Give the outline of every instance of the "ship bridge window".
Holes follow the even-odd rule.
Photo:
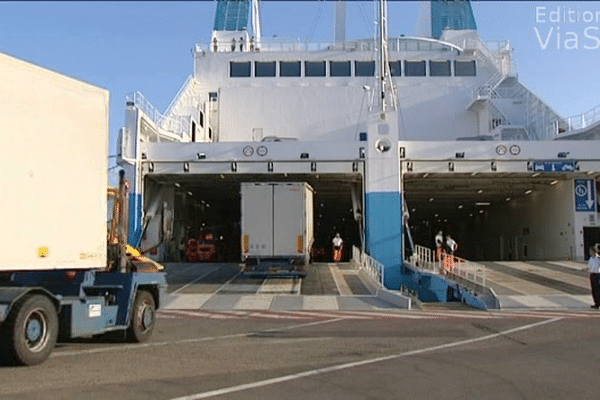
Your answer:
[[[375,62],[373,61],[355,61],[355,76],[362,77],[370,77],[374,76],[375,70]]]
[[[432,60],[429,62],[430,72],[430,76],[445,76],[443,77],[451,76],[451,64],[449,60]]]
[[[279,65],[280,69],[280,77],[301,77],[301,61],[280,61]]]
[[[401,61],[390,61],[389,64],[391,76],[401,76]]]
[[[461,61],[455,60],[454,62],[455,76],[476,76],[476,67],[475,60],[465,61]]]
[[[257,62],[259,61],[255,62],[255,77],[275,77],[276,75],[276,63],[275,61],[271,62]]]
[[[325,61],[305,61],[305,77],[322,77],[326,76],[326,66]]]
[[[335,77],[347,77],[351,76],[351,70],[350,61],[330,61],[330,76]]]
[[[426,62],[424,61],[410,61],[406,60],[404,68],[405,72],[405,76],[426,76]]]
[[[251,75],[251,66],[250,62],[230,62],[230,77],[250,77]]]

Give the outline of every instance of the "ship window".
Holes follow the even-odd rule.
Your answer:
[[[250,77],[251,75],[251,66],[250,62],[230,62],[230,77]]]
[[[405,61],[405,76],[426,76],[426,62],[424,61]]]
[[[201,111],[199,111],[199,124],[201,128],[204,128],[204,113]]]
[[[454,61],[455,76],[476,76],[476,67],[475,60],[467,61],[458,61]]]
[[[375,70],[375,62],[373,61],[355,61],[355,76],[363,77],[367,77],[374,76]]]
[[[301,77],[301,61],[280,61],[280,77]]]
[[[330,76],[337,77],[347,77],[351,76],[351,72],[350,61],[330,61]]]
[[[389,64],[391,76],[401,76],[401,61],[393,61],[389,63]]]
[[[276,62],[272,61],[274,62],[255,62],[255,76],[258,77],[275,77],[276,75]]]
[[[326,76],[326,66],[325,61],[306,61],[305,64],[305,76],[308,77],[322,77]]]
[[[451,66],[450,61],[446,60],[442,61],[436,60],[437,61],[432,60],[429,62],[430,70],[430,76],[451,76]]]

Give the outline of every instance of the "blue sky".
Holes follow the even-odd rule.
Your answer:
[[[216,1],[146,2],[87,2],[0,2],[0,51],[110,90],[110,154],[114,154],[116,133],[123,124],[125,96],[128,92],[140,91],[161,111],[165,110],[192,70],[191,48],[196,42],[208,42],[213,25]],[[510,40],[518,68],[520,80],[564,117],[585,112],[600,104],[600,79],[597,71],[600,64],[600,1],[577,2],[565,1],[538,2],[524,1],[475,1],[472,5],[480,34],[486,40]],[[319,1],[272,1],[262,1],[262,21],[263,35],[317,41],[333,40],[334,3]],[[415,1],[389,1],[390,36],[416,34],[420,3]],[[373,6],[371,2],[353,1],[348,4],[348,39],[372,37]],[[566,20],[553,21],[550,13],[560,11],[563,18],[570,10]]]

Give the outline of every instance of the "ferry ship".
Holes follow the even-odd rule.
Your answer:
[[[375,38],[347,41],[344,36],[344,1],[336,2],[336,38],[329,43],[287,42],[261,37],[259,0],[219,0],[210,41],[193,46],[193,71],[165,112],[160,112],[139,92],[127,97],[125,125],[120,132],[118,161],[131,184],[130,240],[162,262],[174,258],[187,237],[209,231],[217,238],[224,261],[240,261],[240,184],[244,182],[307,182],[315,191],[315,257],[330,247],[332,237],[339,232],[358,255],[376,261],[378,278],[387,290],[415,289],[425,281],[414,274],[431,261],[434,236],[441,229],[458,241],[461,260],[584,260],[588,246],[600,241],[596,181],[600,173],[600,156],[587,140],[598,136],[599,125],[596,111],[587,121],[563,118],[519,80],[508,42],[486,42],[479,33],[469,1],[433,0],[427,3],[428,36],[387,36],[387,2],[377,2],[378,23]],[[443,292],[454,283],[440,276]]]

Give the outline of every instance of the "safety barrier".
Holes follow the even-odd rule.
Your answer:
[[[168,117],[164,115],[151,103],[146,99],[144,95],[139,92],[126,94],[126,100],[127,104],[134,105],[153,121],[158,127],[174,134],[181,138],[186,134],[190,132],[190,122],[189,117],[179,116]]]
[[[360,269],[364,269],[375,281],[383,287],[384,283],[384,266],[379,262],[373,258],[366,254],[361,252],[356,246],[353,246],[352,251],[353,256],[353,260],[358,264]]]
[[[459,278],[483,287],[486,287],[486,277],[485,266],[444,252],[437,258],[435,252],[430,249],[416,244],[414,252],[406,261],[422,269],[429,270],[433,272],[448,275],[455,278]]]
[[[566,118],[567,126],[565,127],[566,131],[572,131],[585,128],[595,123],[600,120],[600,105],[595,107],[589,111],[578,115]]]

